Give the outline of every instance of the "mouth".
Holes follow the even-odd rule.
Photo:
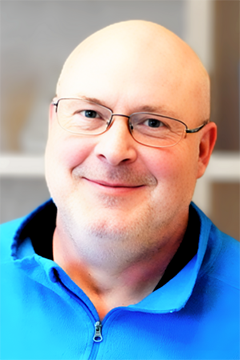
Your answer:
[[[85,177],[81,178],[83,179],[93,184],[93,185],[95,184],[102,187],[112,189],[135,189],[143,187],[145,185],[136,185],[124,183],[114,183],[101,180],[90,179]]]

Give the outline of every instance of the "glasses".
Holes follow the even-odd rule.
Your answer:
[[[139,112],[134,113],[129,116],[121,114],[115,114],[108,108],[91,101],[78,98],[60,98],[52,103],[56,108],[57,119],[60,126],[65,130],[76,135],[85,136],[94,136],[102,134],[108,130],[112,126],[114,116],[119,116],[128,118],[128,125],[129,131],[136,142],[147,146],[160,148],[163,147],[169,147],[175,145],[188,133],[195,133],[202,129],[208,122],[208,120],[198,127],[193,129],[188,129],[187,125],[181,121],[167,116],[163,116],[155,113]]]

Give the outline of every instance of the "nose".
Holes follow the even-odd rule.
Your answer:
[[[114,115],[110,128],[103,134],[98,136],[98,141],[95,147],[95,152],[96,156],[102,160],[106,161],[113,166],[121,165],[119,164],[123,163],[130,163],[134,162],[137,158],[137,149],[136,151],[137,144],[132,137],[129,131],[128,124],[128,117],[121,115]]]

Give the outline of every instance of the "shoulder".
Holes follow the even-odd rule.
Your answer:
[[[4,262],[10,260],[11,256],[12,250],[17,248],[22,242],[26,238],[30,237],[34,234],[39,233],[41,229],[45,230],[50,228],[51,230],[55,227],[56,215],[56,207],[51,199],[46,202],[42,204],[26,216],[11,221],[0,225],[0,247],[1,261]],[[42,224],[44,223],[44,229]]]
[[[208,271],[209,275],[228,285],[239,289],[239,278],[240,256],[240,243],[235,239],[219,230],[215,225],[212,225],[210,234],[209,243],[209,250],[215,255],[209,265],[210,265]]]
[[[239,289],[239,285],[240,281],[239,277],[240,263],[240,242],[218,229],[206,215],[194,204],[192,204],[199,216],[201,225],[200,226],[200,241],[199,246],[205,251],[202,251],[203,258],[199,275],[207,275],[217,282]]]
[[[1,261],[4,262],[10,259],[11,257],[11,247],[15,238],[17,231],[21,225],[25,218],[23,217],[24,218],[19,218],[0,225],[0,247]]]

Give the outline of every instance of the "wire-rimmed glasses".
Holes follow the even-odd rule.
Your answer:
[[[94,102],[79,98],[61,98],[53,101],[53,104],[56,108],[57,119],[60,126],[64,129],[76,135],[85,136],[94,136],[102,134],[108,130],[112,126],[114,116],[119,116],[128,118],[128,125],[129,131],[134,139],[139,143],[147,146],[160,148],[163,147],[169,147],[175,145],[188,133],[195,133],[202,129],[208,122],[208,120],[198,127],[190,130],[185,123],[180,120],[158,114],[145,112],[137,112],[130,115],[116,114],[112,112],[112,110],[104,106]]]

